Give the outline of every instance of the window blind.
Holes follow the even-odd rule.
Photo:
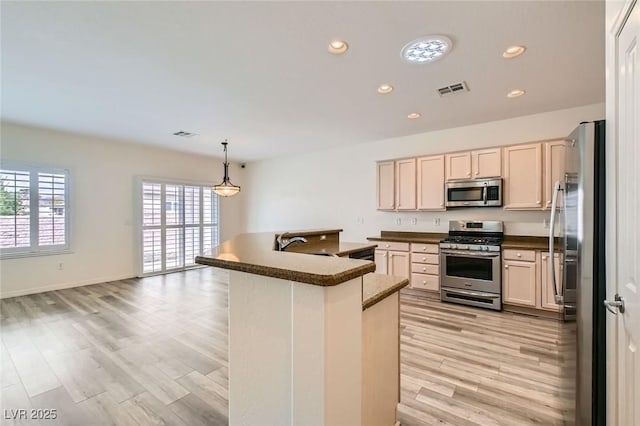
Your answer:
[[[188,185],[177,183],[142,181],[142,218],[142,275],[161,273],[179,270],[194,266],[196,257],[218,244],[218,196],[207,186]]]

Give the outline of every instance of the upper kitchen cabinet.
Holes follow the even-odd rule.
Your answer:
[[[504,148],[504,186],[503,190],[504,206],[505,209],[524,210],[536,210],[542,208],[542,184],[543,180],[542,175],[542,144],[540,143],[522,145],[508,146]]]
[[[565,162],[566,158],[567,142],[563,140],[556,141],[550,141],[544,143],[545,158],[544,162],[545,168],[545,180],[544,184],[545,196],[545,208],[551,208],[552,202],[554,183],[557,181],[563,182],[566,168]],[[558,206],[562,206],[562,197],[558,197]]]
[[[446,179],[450,180],[500,177],[502,172],[501,161],[501,148],[488,149],[448,154],[445,155],[446,169]]]
[[[445,155],[439,155],[437,156],[422,157],[417,159],[417,208],[420,210],[445,210],[444,188],[445,176]]]
[[[471,152],[461,152],[457,153],[445,154],[446,170],[446,180],[467,179],[471,178]]]
[[[415,210],[417,205],[416,202],[416,158],[400,160],[395,161],[395,204],[397,210]]]
[[[383,161],[377,163],[377,210],[395,210],[395,161]]]
[[[472,169],[472,178],[480,178],[501,177],[502,173],[501,159],[501,148],[490,149],[471,151]]]

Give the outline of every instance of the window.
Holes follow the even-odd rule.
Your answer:
[[[195,257],[210,249],[218,244],[218,199],[209,186],[204,186],[143,180],[141,184],[142,256],[142,275],[146,275],[179,270],[195,266]]]
[[[0,250],[3,257],[22,256],[57,253],[69,249],[68,183],[69,177],[68,170],[28,166],[7,163],[3,163],[0,169]]]

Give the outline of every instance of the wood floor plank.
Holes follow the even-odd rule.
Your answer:
[[[0,346],[3,406],[58,409],[59,418],[42,424],[79,425],[228,425],[228,272],[213,268],[203,268],[169,275],[117,281],[9,299],[0,300]],[[404,425],[437,425],[474,426],[497,425],[573,425],[575,392],[575,324],[504,312],[497,312],[446,303],[410,294],[401,294],[401,402],[398,407],[398,419]]]

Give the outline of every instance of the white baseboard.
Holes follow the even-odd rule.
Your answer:
[[[113,281],[135,278],[134,276],[130,275],[125,276],[121,275],[120,276],[106,277],[92,279],[58,284],[46,286],[24,289],[9,291],[5,292],[0,289],[0,299],[15,297],[51,291],[97,284]]]

